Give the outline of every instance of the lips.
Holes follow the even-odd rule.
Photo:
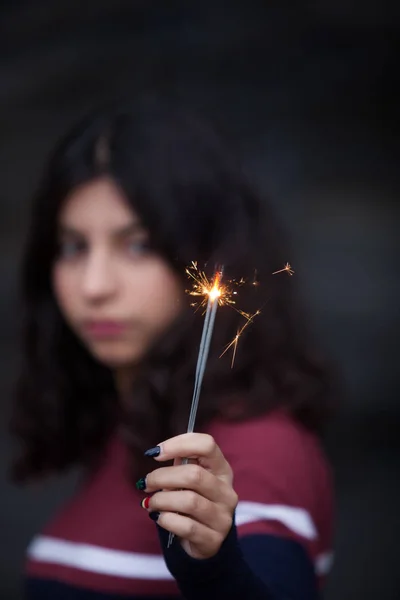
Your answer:
[[[123,334],[127,327],[126,323],[120,321],[106,320],[89,320],[91,321],[86,321],[83,325],[85,331],[90,337],[97,338],[113,338],[118,337]]]

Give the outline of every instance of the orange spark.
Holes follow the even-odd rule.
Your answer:
[[[253,322],[254,318],[262,312],[258,310],[253,314],[251,315],[247,313],[242,312],[241,314],[246,317],[247,321],[240,329],[238,329],[237,333],[231,342],[227,345],[222,353],[219,358],[221,358],[229,349],[233,347],[233,352],[231,364],[231,368],[233,368],[236,356],[238,342],[240,337],[245,329]]]
[[[236,335],[231,342],[227,345],[222,353],[219,358],[221,358],[232,346],[233,348],[233,352],[231,364],[231,368],[233,368],[234,363],[236,356],[237,347],[238,341],[242,330],[238,330]]]
[[[238,341],[244,331],[253,321],[256,316],[260,314],[261,310],[257,310],[253,315],[236,307],[237,288],[242,286],[247,283],[244,278],[228,280],[222,284],[222,272],[217,271],[212,280],[208,279],[204,271],[199,269],[197,261],[193,261],[186,269],[186,274],[192,282],[192,288],[185,291],[190,295],[202,298],[197,302],[191,303],[191,306],[197,309],[203,308],[205,313],[209,299],[213,302],[217,301],[220,306],[229,306],[241,315],[246,321],[244,325],[238,329],[236,335],[233,339],[225,348],[220,357],[221,357],[231,348],[233,348],[233,353],[231,367],[233,367],[236,355]],[[258,285],[257,276],[257,271],[255,271],[252,285]]]
[[[287,262],[283,268],[272,273],[273,274],[277,274],[286,271],[291,277],[294,273],[294,271],[289,263]]]
[[[236,334],[232,341],[227,344],[220,356],[221,357],[231,348],[233,348],[233,353],[231,367],[233,367],[235,360],[237,351],[237,347],[240,337],[244,331],[253,321],[256,316],[260,314],[260,309],[253,314],[248,313],[236,307],[237,288],[249,283],[244,278],[227,280],[222,283],[222,272],[217,271],[212,280],[208,279],[204,271],[199,269],[197,261],[193,261],[186,269],[186,273],[188,277],[192,282],[192,288],[185,291],[192,296],[198,296],[201,300],[191,303],[191,306],[197,309],[202,308],[205,310],[209,301],[217,301],[219,306],[229,306],[241,315],[246,321],[243,326],[238,329]],[[277,274],[286,271],[290,277],[293,275],[294,271],[288,261],[282,269],[276,271],[272,274]],[[259,285],[257,270],[255,270],[251,285],[255,286]]]

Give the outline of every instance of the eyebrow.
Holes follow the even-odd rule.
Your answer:
[[[135,233],[142,232],[144,229],[142,223],[138,221],[136,221],[122,227],[116,228],[111,232],[112,237],[117,237],[115,238],[124,237]],[[58,235],[62,236],[81,237],[85,237],[85,232],[74,227],[70,226],[66,224],[60,224],[58,228]]]

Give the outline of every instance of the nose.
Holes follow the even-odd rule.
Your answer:
[[[83,294],[87,301],[94,302],[98,302],[107,299],[115,294],[117,287],[117,281],[116,270],[110,257],[105,252],[98,251],[90,253],[88,257],[86,265],[83,273],[82,286]]]

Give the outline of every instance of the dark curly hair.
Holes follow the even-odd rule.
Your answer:
[[[23,327],[23,357],[10,429],[21,443],[21,451],[12,468],[13,480],[23,482],[76,465],[91,466],[101,458],[103,447],[116,427],[123,429],[132,457],[133,472],[143,468],[143,449],[186,429],[202,322],[201,312],[189,307],[162,339],[158,339],[145,359],[133,386],[131,402],[119,403],[111,371],[94,359],[66,325],[52,291],[51,270],[57,254],[57,220],[61,205],[75,187],[107,174],[118,184],[148,230],[153,247],[173,266],[187,288],[185,266],[193,260],[209,265],[224,264],[224,280],[246,278],[250,284],[238,288],[238,308],[251,314],[262,306],[261,313],[241,337],[233,370],[229,353],[220,358],[221,352],[245,319],[229,306],[219,309],[199,407],[197,426],[200,431],[213,418],[244,420],[280,407],[314,432],[323,424],[329,409],[329,372],[309,347],[304,318],[293,298],[293,279],[286,274],[272,275],[288,259],[282,244],[283,237],[270,206],[258,198],[220,138],[209,125],[169,103],[144,100],[125,107],[103,109],[80,123],[56,148],[35,199],[22,269]]]

